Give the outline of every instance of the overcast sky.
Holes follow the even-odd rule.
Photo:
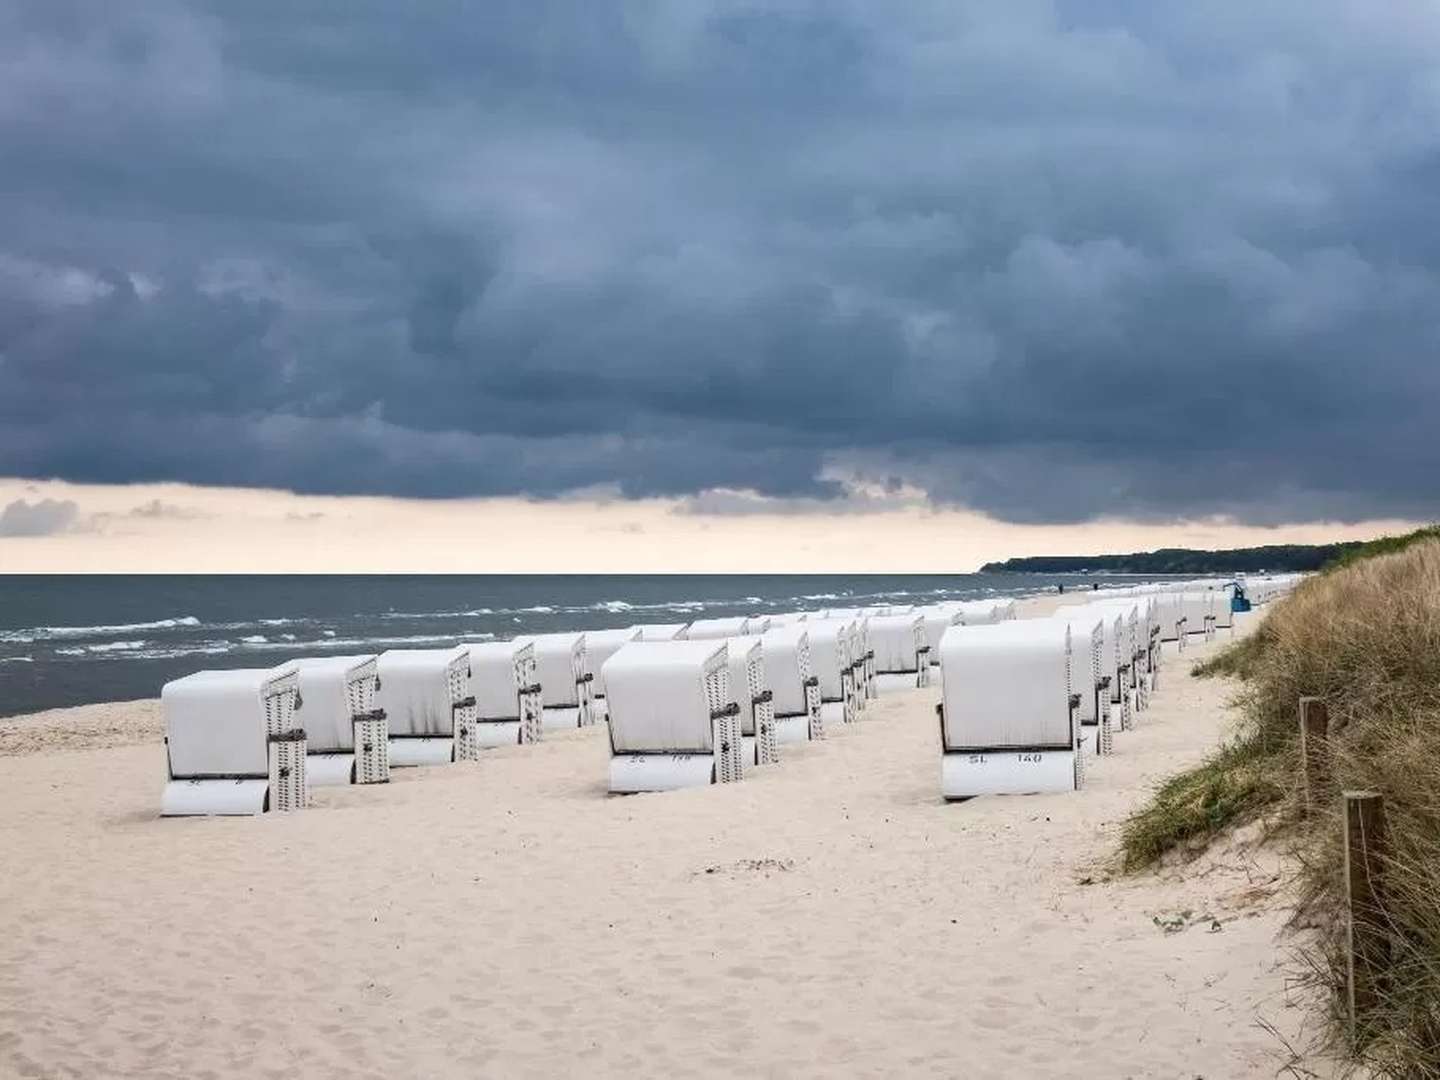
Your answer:
[[[1243,526],[1434,518],[1440,480],[1440,6],[1417,0],[1221,0],[1200,4],[925,0],[546,2],[0,0],[0,476],[99,484],[165,482],[330,495],[670,500],[684,512],[725,518],[766,513],[974,512],[1004,525],[1221,519]],[[10,528],[72,530],[88,508],[57,524],[28,500]]]

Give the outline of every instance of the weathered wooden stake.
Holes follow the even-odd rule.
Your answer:
[[[1305,807],[1307,813],[1313,812],[1322,799],[1324,786],[1328,770],[1328,709],[1324,700],[1317,697],[1300,697],[1299,702],[1299,728]]]
[[[1383,870],[1385,839],[1383,797],[1375,792],[1347,791],[1343,795],[1345,820],[1345,873],[1348,913],[1348,934],[1347,995],[1352,1040],[1358,1041],[1366,1020],[1380,1000],[1390,956],[1390,944],[1384,909]]]

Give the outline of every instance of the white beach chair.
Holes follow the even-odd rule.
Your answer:
[[[1185,608],[1180,593],[1168,591],[1157,594],[1156,599],[1157,615],[1160,629],[1159,638],[1161,643],[1175,642],[1178,650],[1184,650],[1187,633]]]
[[[936,605],[919,610],[924,622],[926,641],[929,651],[927,655],[931,668],[939,668],[939,642],[948,626],[964,624],[963,612],[951,606]]]
[[[698,619],[691,622],[679,637],[685,640],[718,640],[750,634],[750,618],[745,616]]]
[[[866,627],[870,650],[874,651],[875,681],[878,694],[922,688],[929,685],[929,647],[927,643],[924,619],[920,614],[910,614],[870,617]]]
[[[470,689],[475,699],[476,743],[482,749],[513,745],[523,745],[541,741],[543,730],[542,688],[539,680],[533,645],[525,641],[471,643],[464,646],[469,652]]]
[[[769,629],[761,638],[767,685],[772,694],[771,704],[777,744],[802,742],[823,737],[821,679],[814,669],[810,640],[817,626],[808,622]]]
[[[592,699],[595,723],[604,722],[608,715],[603,674],[604,663],[618,650],[631,641],[641,640],[643,631],[638,625],[627,628],[586,631],[586,660],[588,668],[594,675]]]
[[[297,659],[291,662],[299,672],[298,693],[304,704],[303,726],[306,734],[306,780],[309,787],[378,783],[389,781],[388,719],[375,702],[378,677],[377,656],[370,655]]]
[[[764,659],[763,637],[758,636],[727,638],[729,688],[732,701],[738,706],[742,739],[742,754],[745,767],[769,765],[779,761],[775,728],[773,692],[769,685]]]
[[[1072,628],[1072,689],[1082,695],[1077,712],[1080,723],[1081,746],[1099,755],[1105,755],[1113,752],[1113,734],[1111,700],[1112,677],[1109,661],[1114,649],[1107,649],[1107,619],[1103,614],[1081,608],[1071,612],[1060,611],[1053,618],[1057,621],[1068,621]],[[1088,640],[1088,650],[1081,652]]]
[[[855,669],[852,658],[853,621],[838,619],[811,619],[805,625],[805,653],[812,683],[804,705],[811,722],[809,733],[803,733],[797,714],[787,742],[799,738],[821,738],[856,720],[856,700]]]
[[[299,672],[292,664],[261,670],[202,671],[165,684],[160,692],[165,723],[168,774],[161,801],[161,816],[243,815],[304,809],[308,796],[305,734],[297,716]]]
[[[1064,620],[1036,619],[973,627],[951,627],[941,640],[942,700],[938,708],[942,748],[941,789],[945,800],[988,794],[1023,794],[1077,790],[1083,784],[1083,757],[1077,750],[1077,694],[1072,693],[1070,674],[1070,627]]]
[[[1230,636],[1234,636],[1234,615],[1233,604],[1234,590],[1229,585],[1218,590],[1214,602],[1213,612],[1214,618],[1214,628],[1217,632],[1223,629],[1230,631]]]
[[[470,690],[469,648],[459,646],[448,649],[422,650],[391,650],[381,653],[377,661],[379,684],[376,696],[377,705],[385,712],[389,728],[389,761],[392,768],[476,760],[479,748],[476,729],[476,700]]]
[[[627,629],[639,632],[636,640],[647,641],[666,641],[680,639],[688,624],[682,623],[672,623],[668,624],[635,624]]]
[[[594,676],[588,663],[585,633],[576,632],[558,632],[516,638],[517,643],[530,643],[534,650],[543,707],[542,715],[544,730],[565,730],[592,725],[595,719],[592,703]]]
[[[729,689],[729,654],[724,642],[708,640],[628,644],[607,661],[604,671],[610,710],[609,728],[611,752],[609,784],[611,793],[633,793],[739,781],[743,776],[743,751],[738,708]]]
[[[1186,635],[1202,635],[1205,641],[1213,640],[1215,632],[1215,604],[1218,590],[1180,592],[1179,597]]]

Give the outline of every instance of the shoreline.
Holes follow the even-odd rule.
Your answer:
[[[0,1015],[14,1038],[0,1042],[0,1072],[234,1077],[287,1068],[315,1076],[474,1075],[835,1075],[1272,1076],[1288,1058],[1280,1041],[1256,1026],[1262,1019],[1294,1045],[1304,1045],[1308,1003],[1292,994],[1275,947],[1289,913],[1278,855],[1234,842],[1187,864],[1128,879],[1110,875],[1119,825],[1155,783],[1204,755],[1229,728],[1223,705],[1235,684],[1189,678],[1188,667],[1226,642],[1169,655],[1161,690],[1136,731],[1117,736],[1117,754],[1091,763],[1086,790],[1072,794],[940,802],[933,689],[883,698],[862,723],[818,744],[787,748],[782,763],[733,785],[623,798],[605,795],[605,737],[592,729],[489,753],[479,764],[405,770],[383,789],[321,788],[304,814],[254,819],[159,820],[164,765],[155,701],[58,710],[0,722],[0,777],[11,809],[0,826],[15,870],[4,906],[11,932],[0,949]],[[14,754],[3,741],[29,726],[31,742]]]

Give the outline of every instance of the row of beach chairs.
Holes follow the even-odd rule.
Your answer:
[[[310,786],[384,783],[394,768],[476,760],[489,748],[538,742],[548,732],[607,724],[611,751],[609,789],[626,794],[738,780],[750,769],[777,764],[785,744],[818,740],[861,719],[869,702],[883,694],[922,689],[942,676],[943,789],[950,798],[1027,786],[1050,791],[1068,762],[1073,787],[1079,785],[1087,731],[1096,753],[1110,750],[1111,716],[1123,730],[1153,687],[1165,633],[1185,634],[1192,608],[1173,591],[1140,597],[1107,592],[1098,600],[1047,619],[1016,620],[1014,603],[958,602],[914,608],[850,608],[531,636],[430,650],[390,650],[381,654],[299,659],[270,669],[200,672],[166,684],[162,691],[169,773],[161,803],[164,815],[247,814],[304,807]],[[1009,770],[1035,780],[1009,781],[995,764],[1020,754]],[[1053,696],[1065,703],[1056,715],[1041,704]],[[1086,641],[1072,650],[1072,632],[1083,625]]]

